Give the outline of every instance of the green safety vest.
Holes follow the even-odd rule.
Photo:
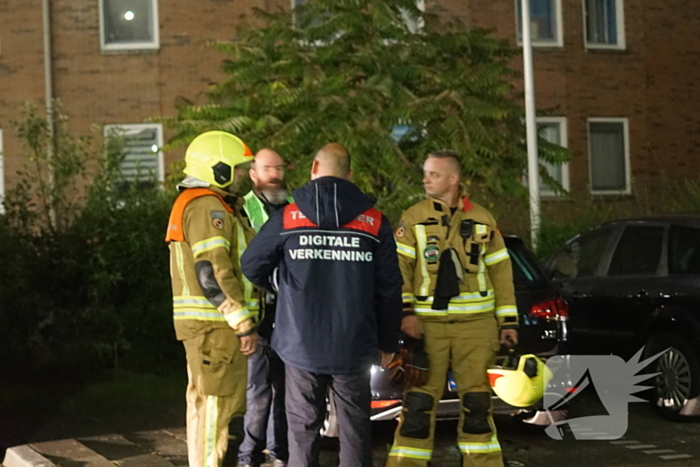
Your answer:
[[[246,212],[254,231],[259,232],[263,225],[267,222],[269,215],[262,200],[252,190],[244,196],[245,202],[243,206]],[[293,202],[293,198],[291,196],[287,196],[287,201],[291,203]]]

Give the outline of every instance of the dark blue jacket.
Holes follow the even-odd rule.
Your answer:
[[[241,258],[242,272],[255,284],[268,290],[272,288],[271,280],[277,284],[278,296],[275,330],[271,345],[285,363],[306,371],[321,374],[353,374],[368,370],[370,365],[377,360],[379,349],[388,352],[397,351],[402,310],[401,289],[402,282],[392,230],[389,222],[380,212],[372,208],[374,202],[349,181],[333,177],[321,177],[296,190],[293,195],[296,202],[270,218],[250,244]]]

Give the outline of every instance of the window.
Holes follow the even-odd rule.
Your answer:
[[[155,180],[164,181],[164,166],[163,155],[160,149],[163,143],[162,124],[125,124],[123,125],[104,125],[104,135],[114,135],[123,137],[125,141],[125,156],[121,163],[121,172],[127,182],[147,183]]]
[[[700,229],[680,226],[671,226],[669,234],[669,250],[668,254],[669,274],[673,275],[694,274],[700,274]]]
[[[549,142],[563,147],[567,147],[567,126],[565,117],[541,117],[537,119],[538,132],[540,136]],[[565,190],[569,191],[569,182],[568,163],[559,164],[555,164],[540,160],[540,162],[546,169],[550,177],[559,183]],[[556,195],[553,189],[540,181],[540,193],[544,196],[554,196]]]
[[[586,47],[591,48],[624,49],[625,45],[624,22],[624,7],[623,0],[584,0],[584,26]]]
[[[563,47],[562,28],[561,0],[530,0],[531,28],[532,46],[556,47]],[[517,30],[517,36],[518,44],[522,44],[522,0],[516,0]]]
[[[661,257],[663,242],[664,228],[660,226],[627,226],[619,240],[609,268],[608,276],[641,276],[656,275]]]
[[[628,136],[628,123],[627,119],[590,118],[588,122],[589,130],[589,147],[591,190],[593,194],[630,194],[630,164]]]
[[[5,192],[4,179],[4,161],[2,130],[0,130],[0,214],[4,214],[4,204],[3,204]]]
[[[549,264],[549,270],[553,272],[554,277],[572,279],[590,277],[596,274],[597,269],[604,252],[610,236],[612,229],[608,228],[602,228],[588,232],[576,238],[569,243],[559,252],[552,259]]]
[[[159,45],[158,16],[157,0],[99,0],[101,49],[109,50],[157,49]]]

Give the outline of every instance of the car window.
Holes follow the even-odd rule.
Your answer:
[[[513,274],[513,281],[516,286],[536,282],[544,281],[545,279],[541,270],[534,262],[537,260],[525,249],[527,248],[523,245],[513,245],[509,244],[508,249],[512,264]]]
[[[663,242],[663,226],[626,226],[611,260],[608,276],[621,276],[656,275],[661,257]]]
[[[580,278],[594,276],[613,228],[601,228],[584,234],[569,243],[559,252],[554,257],[550,262],[550,270],[555,278]]]
[[[668,254],[669,270],[669,274],[675,275],[688,274],[700,274],[700,229],[690,227],[672,226],[669,233],[669,249]]]

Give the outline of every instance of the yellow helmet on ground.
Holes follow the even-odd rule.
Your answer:
[[[229,133],[221,131],[210,131],[197,136],[188,146],[185,157],[186,165],[184,173],[217,187],[224,189],[231,185],[234,180],[234,167],[253,160],[253,154],[246,144],[237,137]]]
[[[489,368],[487,371],[490,385],[497,396],[507,404],[517,407],[528,407],[533,405],[541,399],[548,384],[552,377],[552,373],[542,360],[531,354],[519,356],[516,367],[511,355],[503,367]]]

